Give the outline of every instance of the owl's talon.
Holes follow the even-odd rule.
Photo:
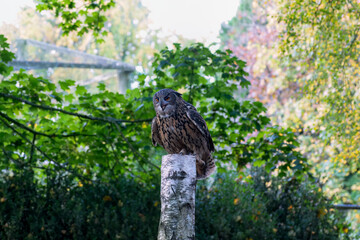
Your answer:
[[[200,160],[196,161],[200,164],[199,165],[203,167],[203,165],[204,167],[206,163],[202,160]]]
[[[187,153],[186,149],[182,149],[179,153],[181,155],[186,155]]]

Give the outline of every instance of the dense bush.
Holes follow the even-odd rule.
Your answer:
[[[271,176],[262,169],[256,169],[251,171],[245,182],[239,179],[235,180],[231,175],[220,175],[209,190],[203,186],[198,189],[197,196],[196,234],[198,239],[274,239],[278,240],[317,239],[348,239],[348,227],[341,216],[330,208],[330,204],[319,189],[309,181],[300,182],[295,178],[282,178]]]
[[[74,185],[74,179],[68,175],[46,178],[46,185],[39,187],[40,183],[33,180],[33,174],[30,170],[0,179],[0,187],[1,202],[0,207],[0,239],[154,239],[157,233],[157,223],[160,215],[159,206],[159,191],[157,187],[146,188],[132,180],[121,178],[107,183],[93,182],[92,184],[79,182]]]
[[[230,175],[222,175],[217,178],[209,190],[203,186],[199,187],[197,194],[196,217],[196,227],[197,239],[270,239],[283,240],[312,239],[348,239],[348,235],[342,232],[348,232],[348,228],[340,216],[331,209],[329,203],[319,189],[309,181],[300,182],[295,178],[286,178],[272,177],[263,170],[254,168],[249,174],[246,181],[236,180]]]
[[[138,182],[120,177],[118,180],[106,183],[96,182],[91,183],[78,182],[69,175],[47,178],[45,183],[34,180],[34,173],[30,170],[23,170],[10,175],[6,173],[0,182],[0,239],[143,239],[156,239],[160,210],[158,181],[151,187],[146,187]],[[196,214],[196,239],[338,239],[342,230],[346,227],[342,222],[334,218],[334,214],[329,211],[327,202],[321,193],[307,183],[299,183],[294,178],[289,181],[285,179],[271,178],[263,172],[256,171],[251,173],[250,181],[235,180],[231,174],[224,174],[217,176],[213,184],[208,188],[206,182],[199,182],[197,191]]]

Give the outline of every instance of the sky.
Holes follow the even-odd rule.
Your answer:
[[[161,27],[165,32],[170,33],[174,32],[188,38],[190,38],[209,43],[217,41],[217,37],[220,30],[221,24],[228,21],[235,16],[240,0],[143,0],[143,4],[151,11],[150,18],[153,22],[155,27]]]
[[[1,1],[6,1],[6,3],[3,3],[1,8],[0,9],[0,25],[5,22],[8,23],[12,23],[16,21],[17,14],[21,8],[22,7],[28,6],[35,7],[35,5],[32,0],[3,0]]]
[[[149,17],[152,23],[151,27],[155,29],[162,28],[164,36],[165,35],[171,36],[172,33],[176,33],[188,38],[203,42],[207,44],[218,41],[217,38],[222,23],[229,21],[236,13],[240,0],[143,0],[143,5],[147,7],[150,11]],[[21,7],[28,6],[34,7],[35,5],[32,0],[9,0],[0,9],[0,25],[5,22],[12,23],[16,21],[16,17]]]

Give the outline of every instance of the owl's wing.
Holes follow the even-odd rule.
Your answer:
[[[159,132],[158,125],[156,119],[156,117],[154,117],[152,121],[152,127],[151,132],[152,138],[152,142],[154,146],[157,146],[157,144],[161,144],[159,145],[163,146],[163,144],[160,137]]]
[[[186,105],[187,109],[197,111],[197,109],[191,104],[185,101],[184,100],[185,104],[185,107]]]
[[[198,129],[201,133],[206,139],[208,144],[209,149],[212,153],[215,149],[214,148],[214,145],[210,134],[205,121],[198,112],[192,109],[192,108],[196,108],[191,105],[193,107],[188,107],[188,110],[186,112],[188,117]]]

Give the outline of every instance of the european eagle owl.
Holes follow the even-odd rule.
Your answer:
[[[162,146],[169,154],[194,154],[196,157],[196,165],[197,179],[202,179],[207,177],[213,173],[216,168],[214,160],[211,155],[214,150],[214,145],[205,121],[197,111],[194,106],[182,99],[181,94],[171,89],[163,89],[154,94],[153,103],[156,113],[156,117],[152,120],[152,141],[155,147],[158,144]]]

